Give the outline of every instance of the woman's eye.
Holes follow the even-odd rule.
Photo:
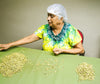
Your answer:
[[[52,18],[54,18],[54,15],[50,14],[48,14],[48,18],[50,16]]]
[[[53,16],[55,15],[51,15],[51,18],[55,17]]]

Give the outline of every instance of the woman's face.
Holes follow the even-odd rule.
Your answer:
[[[47,18],[49,26],[53,27],[61,23],[62,23],[63,20],[61,19],[59,19],[59,17],[53,14],[49,13],[48,12],[48,17]]]

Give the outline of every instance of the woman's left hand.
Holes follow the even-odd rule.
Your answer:
[[[54,54],[58,55],[59,54],[63,52],[63,49],[58,48],[54,48],[53,50]]]

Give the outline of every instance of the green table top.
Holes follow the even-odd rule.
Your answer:
[[[27,58],[29,62],[27,62],[22,70],[22,71],[19,72],[15,74],[11,77],[3,77],[0,73],[0,84],[100,84],[100,60],[99,58],[87,57],[80,56],[76,55],[66,54],[62,54],[55,56],[53,53],[40,50],[27,48],[21,47],[17,47],[4,51],[0,51],[0,58],[4,58],[3,57],[11,54],[16,52],[24,54]],[[76,70],[76,67],[81,63],[82,63],[85,62],[89,64],[93,65],[93,68],[95,72],[95,80],[88,80],[80,81],[78,80],[78,76],[75,70]],[[53,69],[50,69],[51,68]]]

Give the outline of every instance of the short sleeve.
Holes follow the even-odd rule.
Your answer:
[[[45,26],[46,25],[43,25],[37,29],[34,33],[35,34],[40,38],[43,38],[43,34]]]
[[[81,42],[82,39],[78,31],[75,27],[71,25],[70,28],[69,36],[70,44],[71,46],[75,46],[77,43]]]

